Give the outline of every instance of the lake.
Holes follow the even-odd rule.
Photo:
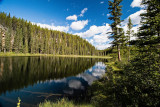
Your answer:
[[[42,102],[46,100],[56,101],[56,100],[61,98],[66,97],[70,99],[74,99],[79,100],[83,99],[86,94],[86,90],[88,86],[90,86],[93,82],[94,81],[101,78],[106,71],[105,68],[106,67],[103,62],[107,60],[105,59],[82,58],[78,58],[56,57],[46,57],[42,56],[44,57],[0,57],[0,107],[16,107],[18,100],[18,96],[21,100],[21,106],[24,107],[30,107],[35,106]]]

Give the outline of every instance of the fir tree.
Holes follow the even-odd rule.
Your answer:
[[[23,45],[24,49],[23,47],[23,53],[28,53],[28,40],[27,27],[27,21],[22,20],[22,26],[23,40]]]
[[[11,29],[7,29],[9,30],[7,31],[5,37],[6,35],[5,40],[5,48],[8,53],[10,50],[11,45],[10,47],[11,43],[11,31],[12,33]]]
[[[114,42],[113,40],[112,44],[117,47],[118,55],[118,60],[121,61],[120,48],[120,41],[119,41],[122,35],[120,33],[120,29],[122,28],[119,28],[121,21],[120,16],[121,18],[122,13],[121,12],[122,5],[121,7],[120,4],[122,1],[123,0],[112,0],[114,1],[109,1],[109,8],[107,9],[109,9],[112,16],[108,18],[114,22],[111,24],[112,32],[112,37],[110,37],[114,39]]]
[[[143,0],[142,4],[146,6],[145,11],[146,9],[146,12],[142,14],[141,13],[142,21],[142,27],[140,27],[140,31],[138,35],[139,41],[139,45],[140,47],[149,46],[156,44],[158,44],[160,39],[160,17],[159,19],[160,15],[160,1],[158,0]]]
[[[154,55],[154,60],[157,61],[154,66],[156,67],[159,66],[159,72],[160,70],[160,63],[159,65],[160,57],[160,17],[159,19],[160,15],[160,1],[158,0],[143,0],[142,3],[142,4],[146,6],[145,11],[146,9],[146,12],[142,14],[141,15],[142,19],[141,23],[142,21],[142,26],[140,28],[140,32],[138,34],[138,45],[140,53],[143,55],[147,53],[150,57],[147,59],[151,62],[150,60],[152,55],[154,54],[155,56]],[[148,65],[151,66],[152,66],[152,64]],[[158,59],[155,59],[156,58]]]
[[[128,62],[130,59],[130,41],[132,34],[133,36],[134,31],[132,29],[133,25],[130,17],[129,18],[127,26],[128,28],[127,32],[128,44]]]

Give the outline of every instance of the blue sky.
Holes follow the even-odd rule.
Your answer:
[[[78,35],[87,40],[97,48],[100,49],[104,49],[112,45],[108,43],[112,41],[108,38],[110,35],[105,33],[111,31],[109,24],[112,23],[108,18],[110,16],[108,8],[108,0],[0,0],[0,10],[1,12],[10,13],[12,17],[13,16],[19,17],[29,21],[42,27],[45,27],[49,29],[57,30],[66,32]],[[124,1],[120,4],[123,5],[122,10],[123,15],[121,19],[125,21],[123,23],[122,21],[122,26],[126,31],[127,27],[126,24],[127,26],[128,17],[130,16],[133,22],[134,26],[133,30],[137,31],[137,29],[140,25],[140,18],[139,14],[145,11],[143,9],[143,6],[140,5],[140,0],[122,0]]]

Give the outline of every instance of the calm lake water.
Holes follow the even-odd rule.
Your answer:
[[[16,107],[18,101],[18,97],[20,97],[21,101],[21,106],[24,107],[30,107],[35,106],[41,102],[42,102],[46,100],[50,100],[54,101],[60,98],[67,97],[70,99],[74,98],[75,99],[79,100],[84,98],[86,91],[87,87],[91,85],[95,80],[100,79],[105,72],[105,66],[103,62],[106,60],[102,59],[82,58],[73,58],[51,57],[0,57],[0,107]]]

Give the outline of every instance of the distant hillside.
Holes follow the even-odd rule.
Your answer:
[[[8,15],[4,13],[0,13],[0,52],[10,52],[25,53],[29,53],[52,54],[71,55],[97,55],[98,51],[96,50],[94,46],[93,46],[87,41],[83,39],[78,36],[62,32],[50,30],[48,29],[42,28],[36,25],[34,25],[30,22],[26,21],[26,20],[14,17],[11,17],[10,14]]]

